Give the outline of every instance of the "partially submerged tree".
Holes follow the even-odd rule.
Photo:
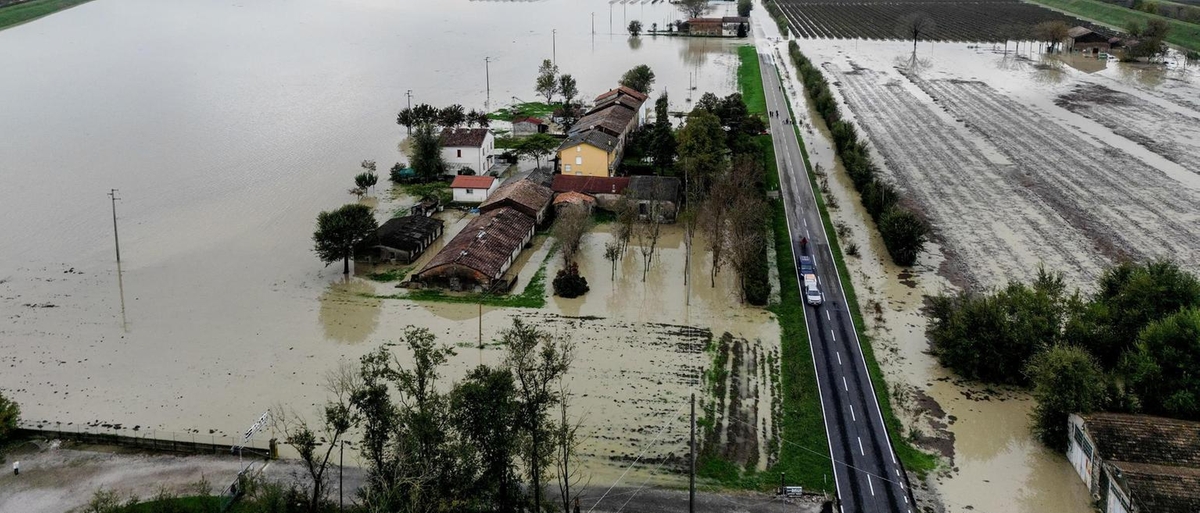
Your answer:
[[[542,62],[539,68],[538,76],[535,85],[535,91],[546,98],[547,103],[551,102],[554,95],[559,92],[560,84],[558,77],[558,68],[551,60],[547,59]]]
[[[915,57],[918,41],[922,38],[928,38],[936,28],[935,20],[924,12],[915,12],[901,18],[896,29],[896,35],[913,41],[913,53]]]
[[[615,279],[615,272],[617,263],[620,259],[622,252],[620,242],[615,241],[606,243],[604,256],[606,260],[610,261],[611,266],[610,281]]]
[[[435,180],[445,173],[446,165],[441,153],[442,148],[440,136],[435,130],[432,124],[423,123],[418,126],[411,136],[412,142],[412,153],[411,166],[418,178],[426,182]]]
[[[748,17],[753,7],[752,0],[738,0],[737,4],[737,8],[738,16],[744,17]]]
[[[1066,451],[1068,438],[1067,427],[1068,416],[1073,413],[1090,413],[1104,406],[1107,392],[1107,380],[1097,361],[1085,350],[1076,346],[1056,345],[1034,356],[1024,371],[1033,386],[1033,394],[1037,403],[1031,413],[1034,434],[1046,445],[1057,450]]]
[[[575,257],[581,246],[584,238],[592,225],[592,218],[586,207],[578,205],[566,205],[558,214],[553,229],[553,235],[559,242],[563,257],[564,265],[569,265],[575,261]]]
[[[325,509],[331,456],[341,443],[345,435],[356,422],[355,415],[351,407],[351,398],[357,389],[358,381],[353,369],[344,365],[327,375],[325,389],[333,397],[322,406],[320,424],[315,427],[309,425],[304,416],[282,407],[276,407],[276,424],[284,432],[284,442],[297,450],[307,475],[309,487],[306,497],[308,513],[317,513]]]
[[[1049,50],[1054,51],[1063,41],[1069,37],[1070,26],[1065,22],[1061,20],[1052,20],[1039,23],[1033,27],[1033,34],[1036,39],[1049,45]]]
[[[0,448],[4,445],[12,435],[18,427],[20,416],[20,409],[17,403],[0,393]]]
[[[642,23],[637,20],[631,20],[627,28],[629,34],[633,37],[638,37],[642,31]]]
[[[634,67],[626,72],[620,80],[620,84],[645,94],[649,94],[652,90],[652,86],[655,80],[655,73],[646,65],[642,64]]]
[[[376,162],[373,160],[365,160],[360,164],[364,171],[355,176],[355,183],[357,188],[363,191],[364,195],[372,187],[376,185],[378,181],[378,177],[376,173]]]
[[[340,259],[344,264],[344,274],[349,274],[349,260],[355,257],[356,247],[373,236],[378,226],[370,207],[359,204],[349,204],[332,211],[321,212],[317,219],[317,230],[313,233],[314,249],[318,256],[327,266]]]
[[[689,18],[695,18],[699,17],[709,10],[709,4],[708,0],[679,0],[676,5],[679,10],[686,16]]]

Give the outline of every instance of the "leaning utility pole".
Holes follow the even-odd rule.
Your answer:
[[[117,221],[115,209],[115,201],[121,199],[116,196],[118,189],[111,189],[109,195],[112,202],[112,214],[114,230],[114,239],[116,251],[116,259],[118,264],[120,264],[119,235],[118,237]]]
[[[411,108],[412,90],[410,89],[405,92],[408,101],[407,106],[408,108],[411,112]],[[411,135],[411,127],[406,127],[407,133]]]
[[[695,413],[695,395],[693,391],[691,395],[690,436],[690,453],[689,492],[689,513],[694,513],[695,487],[696,455],[696,449],[695,430],[696,426]]]

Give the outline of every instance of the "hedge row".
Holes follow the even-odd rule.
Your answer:
[[[892,260],[899,266],[912,266],[927,240],[929,227],[920,216],[900,204],[901,195],[893,186],[884,181],[865,144],[860,138],[854,125],[844,119],[830,89],[829,84],[820,71],[799,49],[798,44],[794,40],[789,43],[789,53],[797,69],[815,109],[825,122],[833,137],[837,153],[861,198],[863,205],[876,224]]]

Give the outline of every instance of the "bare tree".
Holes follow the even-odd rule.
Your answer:
[[[310,427],[307,420],[293,410],[278,405],[272,410],[278,412],[275,418],[276,424],[283,431],[286,443],[293,446],[299,454],[310,481],[306,496],[308,512],[313,513],[320,511],[328,493],[327,484],[331,455],[341,442],[343,437],[356,421],[351,405],[351,398],[361,384],[354,367],[345,362],[327,375],[325,388],[333,397],[324,404],[320,426]]]
[[[617,262],[620,258],[622,253],[620,242],[610,242],[605,244],[605,253],[604,255],[605,259],[609,260],[611,264],[611,268],[610,281],[615,280],[615,273]]]
[[[571,503],[579,498],[580,492],[571,493],[572,488],[578,489],[585,489],[590,483],[590,475],[585,482],[577,450],[584,440],[579,435],[583,422],[582,416],[573,423],[568,423],[569,394],[561,378],[559,385],[559,395],[561,399],[559,403],[561,419],[558,431],[555,466],[558,479],[559,491],[564,513],[571,513]]]
[[[764,221],[767,217],[767,203],[752,190],[743,192],[729,209],[728,256],[729,263],[737,273],[742,286],[741,299],[745,301],[745,279],[767,241]]]
[[[576,255],[582,244],[584,237],[591,228],[592,224],[591,216],[585,207],[577,205],[567,205],[559,213],[553,229],[554,236],[558,239],[563,256],[565,266],[569,266],[574,260]]]
[[[524,469],[530,478],[530,486],[533,493],[533,511],[542,511],[543,487],[547,467],[550,462],[556,433],[555,422],[546,416],[550,408],[559,404],[561,396],[554,386],[568,370],[573,360],[574,348],[569,340],[557,338],[524,323],[518,318],[514,318],[512,328],[502,332],[502,343],[509,349],[504,362],[512,372],[515,379],[519,404],[518,422],[528,438],[523,449],[525,462]]]
[[[898,36],[913,40],[913,54],[916,55],[917,43],[922,36],[928,38],[936,28],[933,18],[923,12],[915,12],[901,18],[896,30]]]
[[[715,287],[715,277],[719,272],[722,264],[726,258],[723,251],[727,244],[726,238],[729,209],[736,196],[736,188],[727,172],[717,177],[709,190],[708,196],[700,207],[698,224],[705,238],[712,258],[710,274],[711,287]]]
[[[630,197],[631,191],[627,188],[619,198],[616,203],[615,208],[618,223],[615,234],[619,245],[619,250],[622,256],[627,248],[638,216],[637,205]]]
[[[636,225],[633,230],[633,237],[639,248],[643,262],[643,272],[642,281],[645,282],[661,233],[661,226],[665,216],[665,203],[660,199],[662,196],[661,183],[636,203],[636,212],[642,222]],[[638,192],[634,191],[630,194],[634,197],[638,197]]]
[[[1051,52],[1055,50],[1059,44],[1069,37],[1070,26],[1065,22],[1061,20],[1053,20],[1039,23],[1033,27],[1033,36],[1039,41],[1047,43]]]
[[[677,4],[678,9],[682,12],[689,18],[696,18],[702,15],[709,10],[708,0],[680,0]]]

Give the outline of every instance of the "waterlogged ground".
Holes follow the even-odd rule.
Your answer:
[[[602,0],[383,2],[378,1],[214,3],[100,0],[0,33],[0,68],[11,71],[0,84],[0,239],[0,387],[21,403],[25,418],[71,428],[117,426],[125,433],[176,432],[220,437],[239,433],[276,402],[315,413],[325,370],[397,338],[406,325],[425,326],[459,351],[445,379],[455,380],[474,364],[498,362],[503,352],[491,346],[479,351],[480,309],[474,304],[424,303],[370,297],[397,293],[393,285],[341,278],[339,263],[326,268],[312,255],[310,239],[316,214],[354,200],[347,192],[361,159],[377,159],[385,169],[398,159],[395,114],[411,89],[414,102],[486,107],[485,57],[490,58],[490,109],[534,99],[533,78],[540,60],[554,57],[588,97],[610,88],[626,69],[646,63],[656,72],[655,91],[670,92],[673,111],[686,109],[689,94],[733,92],[736,41],[628,36],[620,29],[633,19],[662,24],[679,16],[667,3],[611,4]],[[626,477],[640,481],[684,450],[687,398],[710,359],[701,342],[729,331],[763,356],[778,346],[779,330],[768,313],[740,307],[731,278],[723,275],[714,289],[700,279],[685,302],[681,235],[669,229],[644,284],[637,254],[631,252],[611,282],[601,235],[587,246],[583,268],[593,292],[578,300],[549,299],[544,309],[482,308],[482,337],[487,344],[518,315],[577,342],[580,354],[569,382],[573,415],[584,418],[597,480],[614,481],[624,461],[647,449],[647,460]],[[543,240],[522,256],[520,290],[545,259],[550,246]],[[114,265],[109,188],[117,188],[123,274]],[[381,219],[400,206],[379,189]],[[743,401],[740,414],[766,422],[768,408],[749,409]],[[447,211],[448,238],[467,220]],[[659,444],[649,444],[665,425]]]
[[[962,383],[928,354],[924,297],[966,286],[1000,286],[1010,278],[1027,279],[1040,263],[1065,273],[1074,285],[1081,286],[1115,258],[1175,255],[1183,265],[1194,265],[1195,259],[1179,258],[1175,252],[1194,255],[1200,245],[1196,226],[1198,182],[1187,157],[1197,146],[1183,135],[1194,129],[1200,80],[1195,70],[1146,68],[1079,58],[1043,62],[1036,55],[1020,57],[960,44],[921,45],[915,70],[911,66],[911,47],[900,43],[800,40],[802,51],[824,68],[846,113],[863,129],[887,174],[933,221],[939,237],[911,271],[894,267],[842,169],[835,165],[828,131],[807,124],[801,128],[811,157],[827,172],[830,192],[839,205],[832,216],[851,230],[846,240],[856,243],[863,256],[847,259],[877,353],[910,438],[945,457],[946,465],[923,486],[950,512],[1090,512],[1088,492],[1063,457],[1040,446],[1029,434],[1028,414],[1034,403],[1023,392]],[[1173,133],[1156,145],[1129,135],[1130,131],[1148,135]],[[806,105],[798,83],[792,80],[793,105]],[[1129,115],[1114,123],[1122,130],[1110,128],[1112,114]]]

